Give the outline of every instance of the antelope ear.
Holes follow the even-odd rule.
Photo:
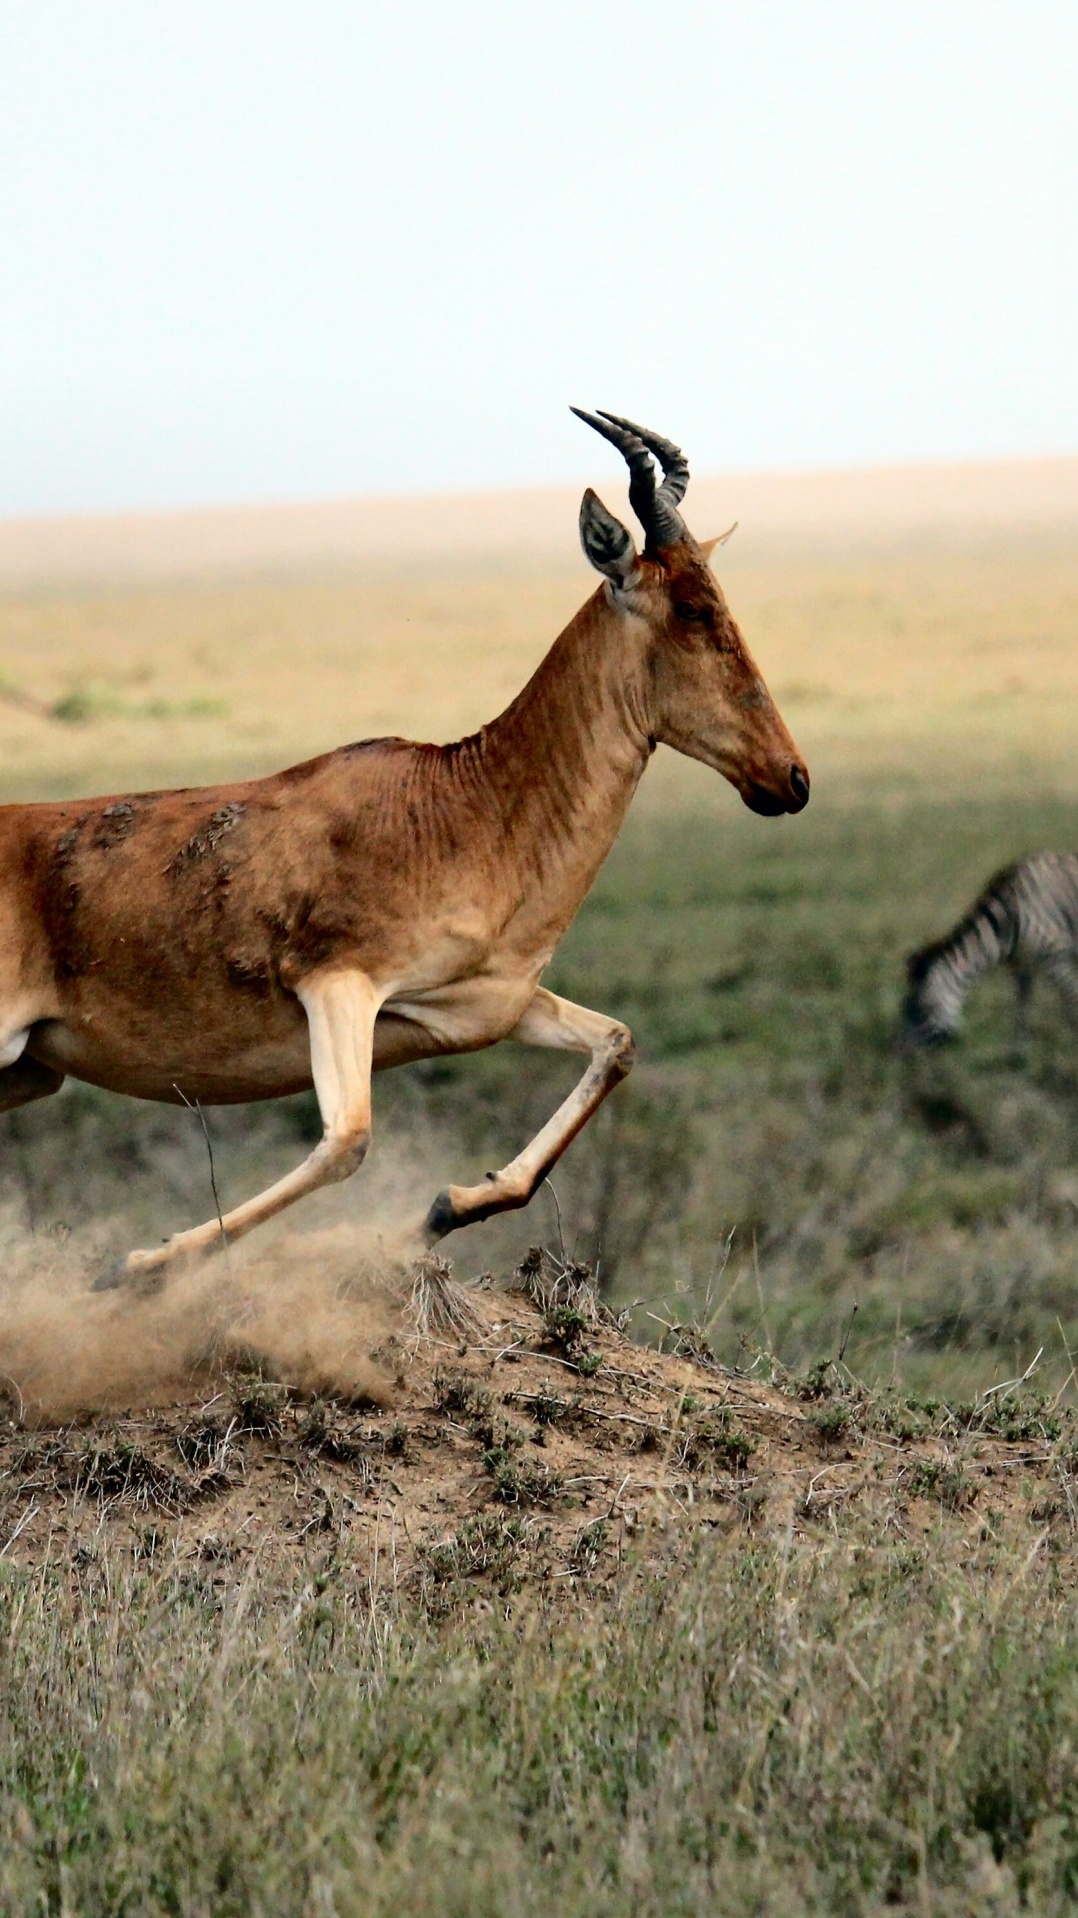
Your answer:
[[[637,555],[632,537],[627,529],[606,507],[590,487],[584,492],[580,512],[579,526],[582,548],[590,564],[618,586],[625,587],[637,571]]]
[[[698,542],[699,548],[705,560],[709,561],[716,548],[725,544],[736,530],[739,523],[735,521],[726,532],[707,540]]]

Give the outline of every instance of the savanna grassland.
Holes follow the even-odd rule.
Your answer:
[[[231,1374],[210,1420],[253,1487],[268,1443],[305,1514],[287,1553],[277,1549],[251,1497],[242,1549],[221,1520],[177,1519],[192,1461],[123,1427],[45,1427],[24,1442],[14,1399],[0,1486],[17,1499],[0,1529],[0,1897],[12,1911],[610,1913],[1069,1912],[1078,1893],[1078,1555],[1072,1355],[1078,1347],[1078,1049],[1047,992],[1037,1001],[1029,1060],[1014,1059],[1006,979],[975,995],[960,1046],[914,1060],[894,1048],[904,953],[954,921],[992,870],[1027,848],[1078,845],[1078,529],[1057,525],[731,542],[719,566],[731,602],[811,767],[814,799],[798,820],[755,819],[715,777],[660,754],[612,857],[557,957],[550,983],[631,1023],[641,1062],[527,1212],[446,1244],[458,1277],[508,1282],[531,1244],[595,1269],[603,1299],[634,1337],[666,1344],[665,1410],[619,1401],[631,1446],[554,1470],[505,1354],[486,1409],[443,1377],[403,1412],[390,1391],[362,1414],[271,1377],[282,1406],[260,1427]],[[7,799],[247,775],[374,731],[451,738],[504,705],[590,585],[570,562],[432,557],[111,582],[10,584],[0,598],[0,788]],[[96,1259],[213,1211],[198,1118],[74,1087],[1,1121],[3,1235],[12,1273]],[[375,1156],[351,1187],[310,1203],[296,1228],[358,1231],[507,1155],[549,1113],[572,1074],[566,1061],[505,1049],[386,1076],[376,1084]],[[341,1504],[428,1452],[439,1419],[471,1453],[474,1488],[442,1516],[443,1558],[417,1530],[396,1569],[360,1550]],[[296,1160],[317,1121],[306,1099],[206,1115],[225,1204]],[[582,1398],[632,1367],[631,1350],[549,1321],[534,1337],[553,1379]],[[324,1525],[304,1457],[333,1460]]]

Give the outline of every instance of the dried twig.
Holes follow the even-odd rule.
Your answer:
[[[223,1247],[229,1244],[223,1221],[222,1209],[215,1174],[215,1167],[212,1146],[204,1114],[199,1102],[189,1100],[178,1085],[173,1081],[173,1088],[187,1108],[196,1112],[200,1121],[208,1155],[210,1181]]]

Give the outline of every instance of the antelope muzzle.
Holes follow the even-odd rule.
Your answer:
[[[790,765],[785,782],[772,786],[753,781],[743,789],[741,795],[744,802],[751,810],[763,816],[774,817],[784,814],[796,814],[804,809],[810,798],[810,783],[807,768],[798,761]]]

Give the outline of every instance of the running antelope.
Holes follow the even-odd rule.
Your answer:
[[[1015,1051],[1023,1056],[1028,1042],[1028,1014],[1035,976],[1040,973],[1054,984],[1072,1028],[1078,1033],[1078,856],[1071,853],[1044,852],[1023,858],[995,875],[966,915],[947,936],[911,956],[907,963],[909,989],[904,1012],[904,1042],[913,1047],[940,1044],[957,1034],[965,999],[972,986],[989,971],[1004,963],[1011,970],[1016,992]]]
[[[630,502],[645,532],[644,551],[589,488],[579,514],[583,551],[604,579],[507,710],[473,736],[441,747],[386,737],[346,746],[264,779],[234,785],[0,808],[0,1110],[53,1094],[68,1075],[147,1100],[217,1104],[272,1098],[314,1086],[325,1130],[301,1166],[232,1211],[128,1258],[96,1282],[156,1284],[174,1261],[234,1240],[310,1192],[357,1170],[371,1141],[371,1072],[432,1056],[483,1048],[505,1038],[589,1055],[583,1078],[536,1137],[503,1169],[437,1195],[421,1228],[428,1245],[461,1227],[527,1203],[565,1149],[632,1064],[633,1038],[622,1023],[559,998],[538,983],[612,844],[655,745],[661,741],[721,772],[758,814],[798,813],[809,800],[808,775],[706,563],[716,542],[697,544],[678,512],[689,478],[685,457],[670,441],[611,414],[578,414],[622,453],[631,471]]]

